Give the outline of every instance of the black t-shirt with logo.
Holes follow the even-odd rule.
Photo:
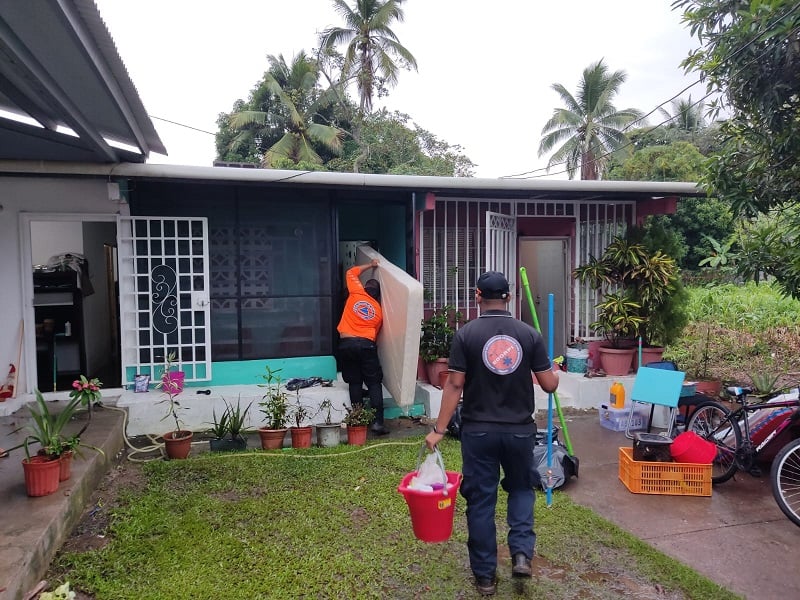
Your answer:
[[[542,336],[531,326],[512,317],[509,312],[500,310],[485,311],[479,318],[467,323],[456,332],[450,352],[449,369],[466,373],[461,414],[463,432],[484,431],[527,432],[535,430],[533,415],[535,409],[532,373],[550,370],[550,363]]]

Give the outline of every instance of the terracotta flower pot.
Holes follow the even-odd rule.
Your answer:
[[[347,426],[347,433],[348,445],[354,445],[361,446],[366,443],[368,426],[366,425],[359,425],[357,426]]]
[[[312,427],[290,427],[292,448],[311,448]]]
[[[439,378],[438,382],[440,389],[444,389],[445,386],[450,373],[449,369],[446,369],[439,372]]]
[[[281,429],[259,429],[258,431],[261,441],[262,449],[269,450],[282,449],[284,439],[287,429],[283,428]]]
[[[73,451],[69,450],[64,452],[59,456],[60,470],[59,481],[66,481],[70,479],[71,475],[71,465],[73,458]]]
[[[650,363],[662,361],[664,350],[664,347],[643,347],[641,350],[641,365],[636,365],[637,371],[639,366],[646,366]]]
[[[186,459],[191,451],[191,445],[193,437],[193,432],[181,430],[177,432],[173,431],[167,433],[163,435],[167,457],[171,459]]]
[[[448,369],[448,358],[440,358],[431,362],[425,363],[428,380],[432,385],[437,385],[439,382],[439,373],[444,370]]]
[[[712,399],[718,397],[721,391],[722,384],[721,380],[697,380],[695,388],[695,394],[702,394],[711,397]]]
[[[60,464],[60,460],[42,456],[35,456],[22,460],[27,495],[31,497],[39,497],[49,495],[55,493],[59,487]]]
[[[600,357],[600,363],[601,367],[606,374],[610,376],[625,376],[630,372],[634,356],[636,353],[636,348],[615,348],[601,347],[598,349]]]

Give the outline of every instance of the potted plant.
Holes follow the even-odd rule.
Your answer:
[[[680,298],[684,292],[678,276],[678,268],[676,262],[659,250],[651,252],[644,245],[630,242],[617,235],[598,260],[591,256],[589,262],[576,268],[573,272],[573,277],[583,284],[587,284],[603,297],[596,306],[597,314],[596,320],[588,326],[603,336],[608,343],[599,348],[601,364],[608,375],[627,375],[636,351],[636,337],[640,339],[644,348],[667,343],[678,336],[686,323],[686,313]],[[612,368],[607,358],[612,354],[629,356],[630,362]]]
[[[323,447],[335,447],[340,443],[341,431],[341,422],[333,422],[331,415],[331,411],[333,407],[331,399],[326,397],[320,405],[320,410],[326,410],[326,415],[325,422],[321,424],[316,424],[317,440],[319,445]]]
[[[26,489],[29,496],[36,497],[52,494],[57,490],[61,475],[61,457],[63,453],[76,447],[80,442],[76,435],[66,438],[63,434],[63,429],[73,416],[80,403],[77,399],[71,398],[65,407],[57,413],[51,412],[40,391],[35,389],[36,404],[30,407],[31,423],[27,427],[28,434],[23,441],[26,457],[22,462],[25,477]],[[39,443],[39,449],[33,457],[30,453],[31,443]]]
[[[295,404],[291,408],[291,417],[293,424],[290,428],[291,442],[293,448],[309,448],[311,445],[311,441],[313,430],[311,426],[303,424],[312,416],[311,410],[300,402],[300,391],[298,387],[296,394]]]
[[[90,422],[92,418],[94,405],[99,404],[102,396],[101,389],[103,383],[97,378],[89,378],[82,374],[72,384],[72,389],[69,394],[70,399],[78,401],[79,405],[87,407],[89,416],[87,424],[84,426],[78,436],[83,433]]]
[[[609,375],[627,375],[631,368],[636,349],[630,345],[623,346],[624,340],[632,340],[643,320],[636,312],[641,306],[628,297],[623,295],[611,293],[607,295],[604,300],[596,306],[599,312],[597,320],[589,325],[592,330],[601,332],[607,341],[607,345],[601,345],[598,349],[602,369]]]
[[[702,394],[714,398],[718,397],[722,389],[722,383],[720,379],[713,377],[710,371],[709,365],[711,357],[710,353],[711,331],[710,325],[705,324],[705,332],[701,339],[696,344],[694,350],[694,357],[691,363],[687,367],[686,371],[687,375],[687,379],[695,383],[695,393]]]
[[[247,440],[243,433],[244,425],[252,403],[251,403],[242,411],[240,401],[231,406],[223,397],[225,408],[220,417],[216,416],[215,410],[212,410],[213,420],[212,427],[208,430],[214,438],[209,441],[210,451],[220,451],[243,450],[247,449]]]
[[[229,431],[229,413],[227,403],[226,406],[220,417],[217,417],[216,410],[212,408],[212,421],[211,426],[208,431],[212,438],[209,442],[211,451],[221,451],[225,449],[224,444]]]
[[[367,405],[362,404],[351,407],[344,405],[344,409],[346,414],[343,420],[346,426],[347,432],[348,444],[353,445],[364,445],[367,437],[367,431],[369,426],[375,418],[375,410]]]
[[[241,401],[240,397],[235,405],[228,405],[229,414],[228,425],[230,437],[230,450],[245,450],[247,447],[247,438],[245,434],[245,425],[252,405],[251,401],[243,411],[241,408]]]
[[[258,386],[266,388],[266,392],[259,403],[260,409],[265,417],[264,427],[258,430],[261,440],[262,449],[279,449],[283,446],[283,442],[287,429],[287,425],[289,418],[287,392],[281,388],[281,380],[278,374],[280,369],[273,370],[266,364],[266,374],[261,375],[265,382]]]
[[[434,385],[440,382],[439,372],[447,369],[447,360],[454,335],[457,327],[464,320],[461,311],[456,311],[452,305],[446,305],[439,308],[435,308],[429,317],[422,320],[420,339],[420,357],[424,363],[429,382]]]
[[[171,459],[185,459],[190,454],[193,432],[189,430],[185,430],[179,416],[179,410],[183,410],[177,399],[178,394],[182,391],[182,382],[170,375],[172,367],[175,361],[175,353],[169,353],[166,358],[160,381],[156,387],[162,390],[164,398],[161,402],[168,403],[168,412],[162,419],[172,418],[176,427],[162,436],[167,457]]]

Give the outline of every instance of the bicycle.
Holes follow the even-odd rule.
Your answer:
[[[776,449],[770,472],[773,496],[783,513],[795,524],[800,526],[800,397],[782,400],[772,399],[748,403],[747,398],[753,388],[733,386],[724,391],[739,405],[734,411],[714,400],[701,401],[693,411],[684,429],[694,432],[717,446],[717,453],[712,465],[712,483],[716,484],[726,482],[739,470],[758,476],[762,474],[758,463],[769,458]],[[749,416],[768,409],[770,413],[751,425]],[[778,440],[784,440],[787,435],[792,439],[779,448],[776,444]]]

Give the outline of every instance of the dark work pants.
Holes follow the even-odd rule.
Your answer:
[[[535,542],[533,505],[535,500],[533,473],[533,451],[535,440],[535,432],[520,434],[491,432],[475,433],[462,431],[461,440],[463,480],[461,492],[467,503],[466,512],[468,531],[468,549],[471,569],[476,578],[494,578],[497,566],[497,548],[495,514],[499,482],[508,494],[507,509],[507,521],[509,530],[507,542],[511,556],[521,552],[529,559],[533,558]],[[500,481],[500,468],[505,477]]]
[[[339,346],[339,359],[343,379],[349,386],[350,401],[352,406],[363,404],[362,391],[362,386],[366,384],[369,394],[370,405],[376,412],[375,422],[382,425],[384,421],[382,382],[383,375],[375,343],[365,338],[341,338]]]

